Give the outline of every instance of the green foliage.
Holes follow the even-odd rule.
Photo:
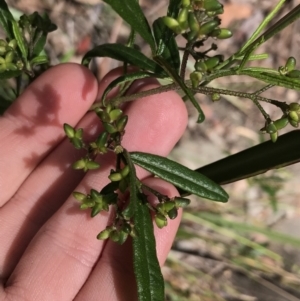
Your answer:
[[[204,198],[222,202],[228,202],[228,195],[220,186],[216,184],[205,176],[199,173],[192,171],[184,166],[177,163],[166,158],[155,155],[148,154],[144,153],[135,152],[131,154],[131,158],[135,164],[140,166],[154,174],[159,177],[169,182],[182,189],[190,194],[194,194]]]
[[[74,191],[73,196],[80,204],[81,210],[90,210],[92,218],[111,208],[115,213],[115,217],[107,227],[98,233],[97,239],[109,239],[122,245],[130,236],[133,242],[134,268],[139,300],[146,301],[164,301],[164,285],[157,257],[151,212],[153,213],[156,226],[160,228],[167,226],[169,219],[175,219],[178,214],[178,209],[187,206],[190,201],[183,196],[193,194],[213,201],[227,202],[229,196],[219,185],[255,175],[280,166],[294,163],[300,161],[299,146],[299,131],[280,136],[278,132],[289,125],[298,128],[300,117],[300,106],[297,102],[289,104],[260,96],[260,94],[274,86],[280,86],[290,89],[300,90],[300,70],[296,69],[297,63],[294,57],[287,58],[286,64],[273,69],[261,67],[261,63],[257,66],[247,66],[248,62],[265,59],[268,54],[257,54],[253,53],[258,47],[300,17],[300,5],[263,32],[267,26],[276,16],[285,1],[281,1],[259,26],[243,47],[226,59],[222,54],[210,54],[218,49],[215,44],[207,45],[211,39],[226,39],[232,37],[232,32],[227,28],[221,28],[219,15],[223,14],[223,5],[216,0],[170,0],[167,15],[157,19],[150,26],[137,0],[127,0],[125,5],[122,0],[103,0],[108,4],[130,25],[131,31],[127,44],[107,44],[99,45],[87,52],[82,59],[82,64],[88,67],[91,60],[96,57],[108,57],[124,63],[124,74],[110,83],[101,97],[101,101],[94,104],[92,108],[102,124],[103,130],[93,142],[84,141],[83,129],[77,129],[64,123],[64,131],[75,148],[85,152],[82,158],[73,163],[73,168],[85,172],[102,168],[94,157],[109,152],[115,156],[115,166],[107,176],[110,181],[101,191],[91,188],[89,195]],[[175,89],[181,92],[184,101],[189,100],[198,112],[198,123],[203,122],[205,117],[200,105],[194,95],[198,93],[210,96],[213,101],[220,100],[221,95],[229,95],[251,99],[266,120],[261,130],[269,135],[272,142],[267,142],[194,171],[173,161],[156,155],[136,152],[129,153],[122,144],[122,139],[125,134],[128,117],[122,110],[122,105],[128,101]],[[47,15],[41,16],[37,13],[21,16],[19,21],[14,20],[5,2],[0,0],[0,22],[7,36],[5,40],[0,40],[0,79],[17,78],[17,90],[14,95],[20,94],[19,83],[23,76],[36,77],[36,66],[47,68],[48,60],[43,51],[48,33],[56,28]],[[237,76],[246,75],[266,83],[262,89],[249,93],[227,89],[218,89],[207,85],[217,78],[233,75]],[[180,190],[181,197],[170,198],[143,184],[137,176],[134,163],[174,185]],[[127,94],[129,86],[136,80],[149,77],[169,80],[170,84],[161,87],[131,95]],[[151,49],[151,57],[147,57],[134,45],[136,33],[140,35]],[[272,120],[260,103],[266,102],[277,107],[283,115],[278,119]],[[191,57],[195,60],[195,68],[188,77],[186,73],[187,60]],[[114,87],[118,87],[117,95],[107,102],[107,95]],[[148,200],[146,191],[158,198],[158,203],[153,205]],[[179,35],[187,41],[184,47],[178,47],[176,38]],[[11,96],[0,103],[5,110],[11,100]],[[274,196],[275,191],[265,184],[264,189]],[[127,65],[135,66],[136,70],[131,73],[127,72]],[[123,198],[129,194],[129,202],[124,209]],[[253,246],[250,241],[243,242]]]

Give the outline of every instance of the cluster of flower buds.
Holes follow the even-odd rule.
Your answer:
[[[166,200],[161,202],[155,207],[156,213],[154,217],[155,222],[158,228],[162,228],[166,226],[168,222],[167,217],[171,219],[175,219],[177,217],[178,213],[178,209],[181,208],[185,207],[190,204],[190,200],[186,198],[178,197],[174,197],[176,198]]]
[[[181,0],[181,8],[178,15],[177,19],[167,16],[163,17],[164,22],[166,26],[170,28],[175,34],[181,34],[189,41],[203,40],[210,36],[215,38],[222,39],[226,39],[231,37],[232,35],[231,31],[226,28],[220,28],[219,26],[221,22],[217,15],[223,14],[223,5],[216,0]]]
[[[124,220],[123,219],[120,223],[109,226],[108,226],[102,231],[97,235],[97,239],[102,240],[108,239],[108,238],[117,243],[122,244],[125,242],[128,237],[128,236],[135,237],[136,235],[134,228],[134,227],[131,223]]]
[[[286,75],[287,77],[294,78],[300,78],[300,70],[297,70],[295,69],[296,65],[296,59],[293,57],[289,57],[285,65],[286,66],[280,66],[278,70],[281,75]]]
[[[19,57],[17,52],[16,50],[17,46],[17,42],[14,38],[8,42],[3,39],[0,39],[0,73],[2,73],[6,71],[11,71],[22,70],[23,66],[23,63]]]
[[[81,209],[83,210],[91,208],[91,217],[95,216],[102,211],[107,211],[109,210],[109,206],[113,204],[116,204],[118,199],[118,194],[114,192],[109,192],[104,194],[103,191],[99,192],[93,189],[91,189],[89,194],[86,195],[82,193],[78,192],[73,192],[73,197],[81,203],[80,208]]]
[[[74,146],[77,149],[85,148],[85,145],[83,141],[83,130],[82,128],[78,129],[77,130],[68,124],[64,124],[64,130],[66,134],[70,141]],[[78,170],[80,169],[86,172],[86,171],[96,169],[100,167],[100,165],[96,162],[91,159],[88,152],[87,156],[83,158],[82,158],[74,163],[72,164],[73,168]]]
[[[109,176],[107,177],[112,181],[110,182],[118,183],[118,189],[123,193],[125,192],[128,187],[129,183],[129,177],[130,170],[128,165],[125,165],[123,168],[117,171],[111,170],[111,172]]]
[[[287,113],[277,120],[266,123],[265,127],[261,129],[262,132],[270,134],[271,140],[276,143],[278,136],[278,131],[284,128],[290,123],[293,127],[298,128],[300,119],[300,105],[297,103],[292,103],[288,105]]]
[[[104,129],[110,134],[121,133],[123,133],[124,130],[128,120],[128,116],[123,114],[122,110],[118,108],[114,108],[110,105],[107,105],[104,109],[98,108],[96,112],[101,121],[102,121]]]
[[[224,56],[222,55],[214,55],[216,56],[209,57],[202,59],[197,60],[194,66],[195,70],[190,74],[190,78],[191,82],[193,88],[197,88],[202,79],[204,74],[209,73],[222,62],[224,61]]]

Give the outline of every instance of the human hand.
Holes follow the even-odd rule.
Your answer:
[[[76,150],[65,137],[63,130],[63,123],[84,128],[86,139],[91,140],[100,132],[100,123],[94,113],[86,113],[91,105],[102,92],[111,80],[120,74],[120,70],[114,70],[103,79],[98,87],[96,80],[89,70],[79,65],[65,64],[50,69],[33,82],[0,119],[0,274],[1,280],[0,299],[13,301],[26,300],[30,301],[101,300],[136,300],[136,286],[134,278],[130,240],[121,246],[110,241],[97,241],[96,236],[109,222],[111,212],[98,215],[93,219],[89,217],[89,212],[81,212],[77,203],[71,195],[74,190],[86,193],[92,188],[100,189],[109,181],[107,177],[112,166],[112,159],[109,155],[99,158],[100,170],[91,171],[84,175],[81,171],[74,171],[71,165],[82,156],[81,151]],[[169,153],[184,131],[187,121],[186,109],[180,97],[175,92],[168,92],[134,101],[127,106],[125,111],[129,118],[123,143],[129,151],[143,151],[164,156]],[[170,248],[180,221],[180,217],[170,221],[168,226],[160,230],[155,227],[158,260],[162,266]],[[146,171],[137,168],[139,175],[147,184],[170,196],[174,196],[178,193],[171,184],[150,177]],[[153,88],[158,84],[154,81],[149,80],[136,83],[132,88],[136,92]]]

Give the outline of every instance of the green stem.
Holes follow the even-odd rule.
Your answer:
[[[268,14],[249,39],[240,50],[239,53],[241,53],[257,38],[262,31],[269,23],[275,16],[282,7],[286,1],[287,0],[281,0],[269,14]]]

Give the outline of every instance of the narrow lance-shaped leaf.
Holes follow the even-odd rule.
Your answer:
[[[21,75],[22,71],[18,70],[14,71],[9,70],[11,71],[6,71],[2,73],[0,73],[0,80],[6,79],[13,78],[17,77]]]
[[[243,69],[238,72],[239,75],[247,75],[254,78],[261,80],[269,84],[273,84],[279,86],[291,89],[300,90],[300,83],[299,79],[291,78],[283,75],[271,73],[263,72],[252,71],[251,68],[246,68],[248,69]]]
[[[13,33],[11,25],[11,22],[15,20],[14,19],[13,16],[9,10],[7,5],[5,1],[4,0],[0,0],[0,22],[8,38],[11,39],[13,38]]]
[[[175,18],[177,18],[182,1],[180,0],[170,0],[169,3],[167,14],[167,16]]]
[[[28,49],[28,48],[24,39],[21,31],[17,22],[16,21],[12,21],[12,25],[14,36],[17,42],[19,48],[21,52],[23,58],[25,62],[27,61]]]
[[[271,140],[252,147],[250,148],[199,168],[194,171],[205,175],[219,184],[222,185],[264,173],[271,169],[277,169],[282,167],[300,162],[300,130],[295,130],[286,134],[279,136],[275,144]]]
[[[155,155],[144,153],[138,152],[134,152],[130,154],[132,161],[136,164],[149,171],[155,175],[171,183],[185,191],[191,194],[194,194],[198,196],[216,201],[224,202],[228,202],[228,194],[217,184],[205,176],[190,169],[178,163],[166,158]]]
[[[137,32],[138,32],[145,41],[149,44],[151,48],[153,53],[155,53],[155,43],[151,31],[150,27],[138,3],[138,1],[134,0],[103,0],[108,4]]]
[[[119,77],[110,83],[105,90],[102,96],[102,101],[104,106],[106,104],[104,103],[107,95],[111,90],[119,85],[129,83],[134,81],[138,79],[153,77],[156,75],[146,72],[134,72],[136,73],[131,73],[123,75]]]
[[[156,244],[154,235],[153,224],[149,210],[147,206],[143,202],[143,201],[140,197],[135,209],[134,222],[135,228],[137,235],[133,240],[134,264],[134,268],[137,285],[139,301],[160,301],[164,300],[164,283],[156,253]]]
[[[241,64],[239,65],[241,70],[248,60],[248,58],[252,53],[255,49],[256,49],[263,43],[264,43],[276,34],[281,31],[300,17],[300,5],[298,5],[286,15],[273,25],[261,35],[250,44],[246,47],[243,47],[243,50],[238,54],[245,54],[245,56]]]
[[[162,18],[158,18],[153,24],[153,31],[157,46],[157,47],[156,55],[158,55],[162,56],[165,60],[169,62],[171,66],[175,69],[177,73],[179,73],[180,63],[180,59],[178,47],[175,39],[173,31],[168,28],[164,23]]]
[[[139,51],[133,48],[125,46],[122,44],[104,44],[98,46],[86,53],[82,60],[83,65],[87,66],[92,58],[97,57],[109,57],[120,61],[125,62],[151,72],[160,74],[164,73],[161,67],[155,62],[147,57]]]

